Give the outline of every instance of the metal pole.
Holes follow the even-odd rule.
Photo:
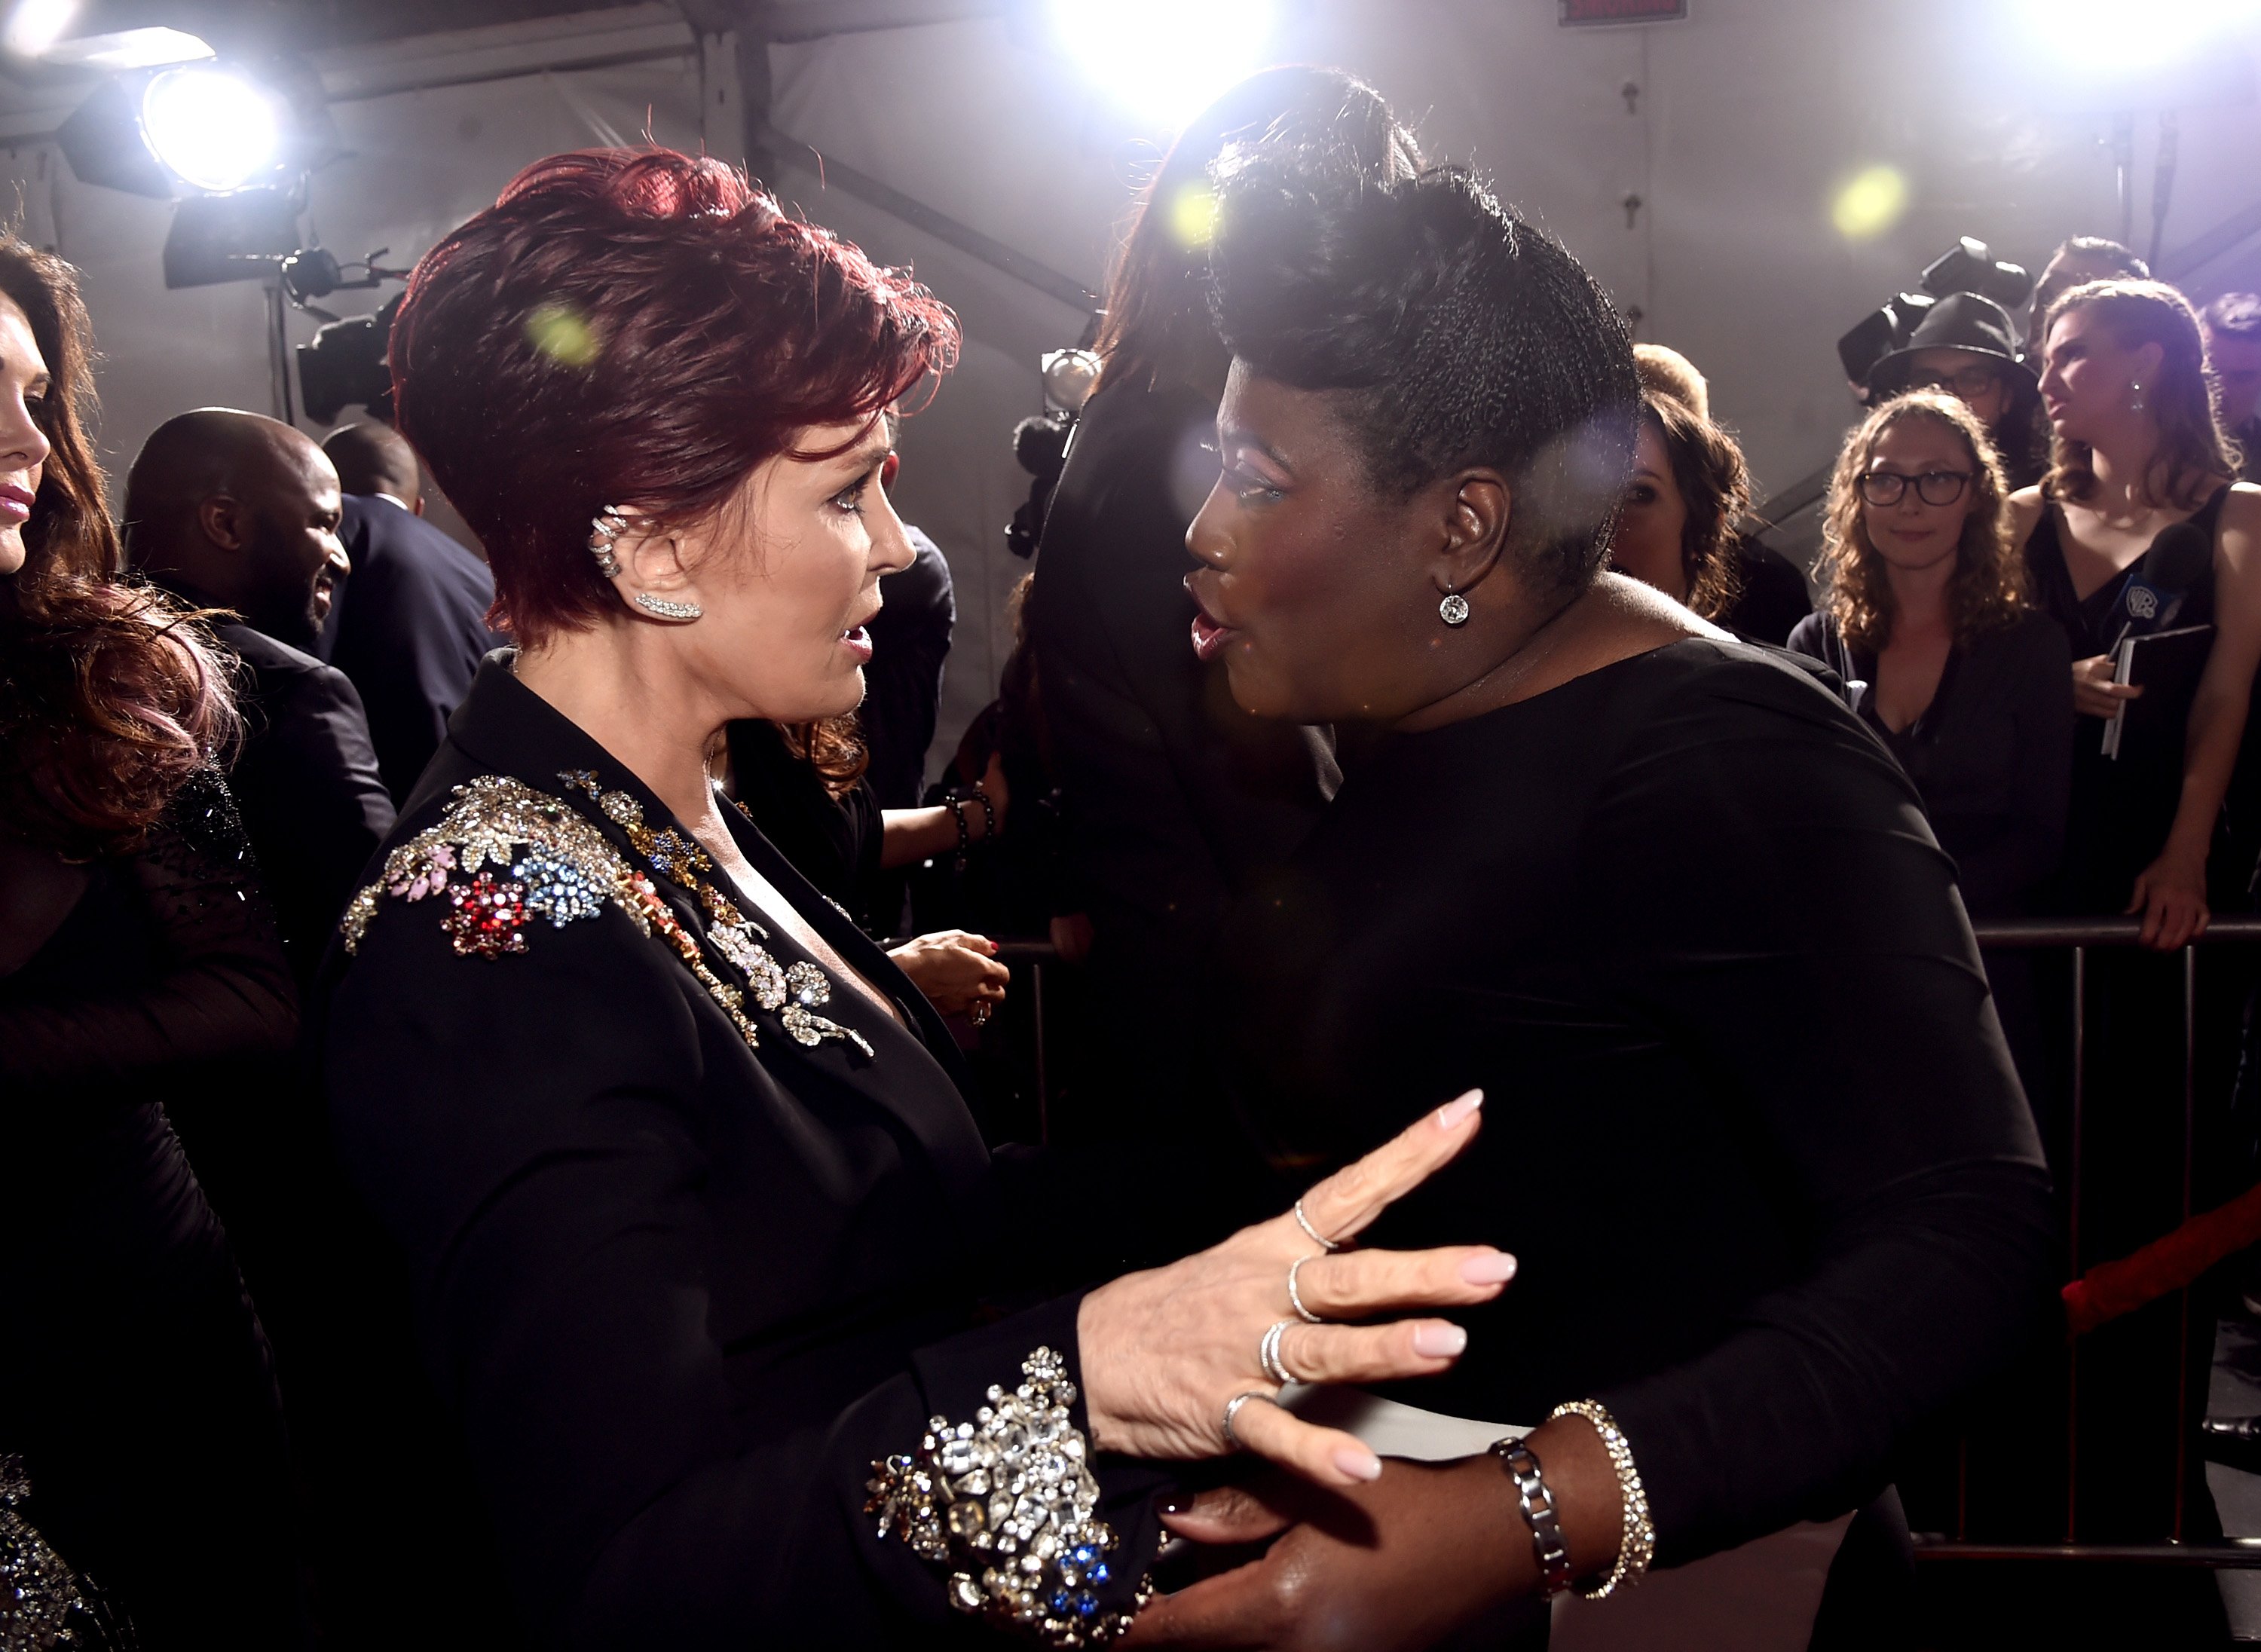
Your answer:
[[[2188,1223],[2193,1213],[2193,1160],[2196,1083],[2195,946],[2183,949],[2183,1027],[2184,1050],[2181,1221]],[[2185,1539],[2185,1515],[2187,1492],[2192,1287],[2186,1286],[2180,1291],[2177,1368],[2174,1500],[2171,1540],[2179,1545]]]
[[[2086,947],[2072,947],[2071,1117],[2068,1221],[2069,1279],[2078,1279],[2082,1270],[2080,1236],[2082,1208],[2083,1147],[2085,1130],[2085,1045]],[[2078,1474],[2079,1457],[2079,1368],[2081,1343],[2075,1339],[2067,1349],[2067,1476],[2065,1493],[2065,1529],[2067,1543],[2078,1541]]]
[[[1050,1145],[1049,1091],[1046,1047],[1044,964],[1037,962],[1030,965],[1031,1005],[1035,1021],[1034,1049],[1036,1078],[1039,1111],[1039,1144]]]

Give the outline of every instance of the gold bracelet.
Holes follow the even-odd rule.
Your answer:
[[[1617,1476],[1620,1492],[1622,1520],[1620,1548],[1611,1572],[1597,1588],[1580,1591],[1584,1598],[1599,1599],[1623,1587],[1631,1587],[1647,1574],[1654,1555],[1655,1535],[1646,1494],[1627,1440],[1607,1409],[1596,1401],[1582,1400],[1560,1404],[1549,1416],[1548,1422],[1568,1416],[1580,1416],[1598,1432]]]

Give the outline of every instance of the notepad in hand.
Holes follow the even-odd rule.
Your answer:
[[[2186,707],[2210,653],[2214,627],[2202,625],[2124,638],[2115,653],[2114,683],[2143,686],[2146,693],[2121,703],[2103,730],[2102,755],[2117,759],[2133,739],[2137,752],[2146,754],[2158,743],[2180,741]]]

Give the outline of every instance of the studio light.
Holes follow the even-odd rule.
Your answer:
[[[246,64],[205,61],[120,74],[100,83],[58,130],[57,141],[80,181],[162,199],[227,194],[248,189],[282,190],[339,152],[335,128],[312,71],[298,60],[279,59]]]
[[[1174,131],[1228,87],[1260,66],[1276,27],[1278,7],[1274,0],[1047,0],[1044,15],[1050,35],[1090,80],[1133,115],[1153,125],[1156,133]]]
[[[0,25],[0,41],[11,54],[36,60],[57,43],[75,19],[79,8],[78,0],[20,0],[8,11],[4,25]]]
[[[2114,66],[2121,72],[2158,66],[2200,53],[2223,36],[2261,22],[2261,0],[2022,0],[2028,39],[2049,46],[2055,43],[2085,55],[2092,41],[2109,40]]]
[[[276,169],[281,161],[284,114],[279,97],[235,71],[216,66],[198,64],[167,69],[152,77],[142,93],[140,115],[143,135],[158,162],[190,188],[205,193],[230,193]]]

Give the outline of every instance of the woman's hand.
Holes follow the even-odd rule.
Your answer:
[[[891,951],[889,955],[943,1016],[967,1015],[978,1003],[994,1007],[1003,1001],[1010,977],[1008,969],[994,959],[997,944],[984,937],[957,929],[922,935]]]
[[[1274,1649],[1357,1648],[1360,1652],[1410,1652],[1430,1645],[1529,1585],[1532,1545],[1505,1472],[1488,1455],[1436,1466],[1390,1460],[1378,1480],[1342,1491],[1324,1492],[1275,1478],[1208,1491],[1163,1518],[1172,1533],[1224,1550],[1276,1539],[1260,1556],[1149,1603],[1123,1644],[1130,1648],[1195,1646]]]
[[[2127,914],[2143,913],[2140,945],[2160,951],[2177,951],[2205,934],[2210,917],[2206,886],[2206,860],[2203,854],[2193,856],[2171,845],[2137,876]]]
[[[2116,684],[2113,679],[2116,668],[2113,656],[2100,655],[2073,662],[2072,670],[2074,707],[2078,713],[2100,718],[2113,718],[2122,703],[2143,694],[2142,686]]]
[[[1437,1374],[1449,1368],[1466,1345],[1466,1332],[1448,1321],[1419,1318],[1376,1325],[1303,1323],[1288,1297],[1289,1268],[1301,1262],[1296,1286],[1304,1306],[1324,1320],[1360,1320],[1405,1308],[1475,1304],[1494,1299],[1514,1273],[1514,1259],[1488,1246],[1324,1254],[1290,1213],[1241,1231],[1214,1247],[1162,1268],[1123,1275],[1087,1296],[1079,1312],[1081,1382],[1095,1447],[1152,1459],[1213,1458],[1238,1445],[1325,1486],[1346,1486],[1375,1478],[1381,1460],[1350,1433],[1306,1424],[1269,1401],[1279,1385],[1265,1375],[1259,1354],[1269,1326],[1288,1321],[1276,1352],[1288,1372],[1300,1382],[1353,1384]],[[1481,1093],[1473,1091],[1416,1122],[1393,1141],[1313,1187],[1301,1203],[1313,1230],[1336,1241],[1348,1240],[1461,1152],[1477,1132]],[[1232,1442],[1223,1433],[1227,1403],[1253,1392],[1234,1419]]]

